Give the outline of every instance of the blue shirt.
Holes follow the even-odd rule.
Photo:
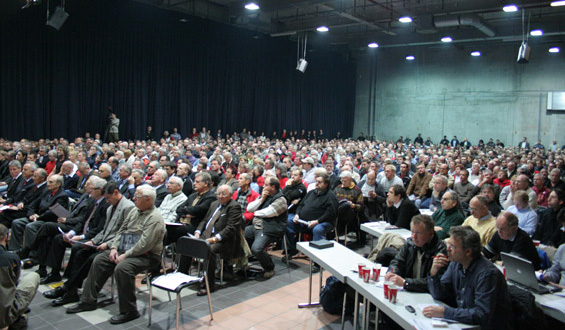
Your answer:
[[[537,225],[538,220],[536,212],[529,207],[524,208],[520,210],[514,205],[508,207],[507,211],[513,213],[518,218],[519,222],[518,226],[528,234],[528,235],[533,236],[535,232]]]
[[[480,325],[482,329],[511,329],[511,324],[512,314],[510,297],[507,290],[506,282],[502,273],[492,263],[482,256],[471,262],[467,270],[459,262],[450,262],[446,271],[442,276],[428,276],[427,280],[429,290],[434,299],[438,299],[449,305],[445,307],[444,318],[454,320],[465,324]]]

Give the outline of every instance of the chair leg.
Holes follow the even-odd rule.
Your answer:
[[[208,274],[205,274],[204,276],[207,293],[209,307],[210,315],[210,320],[213,320],[213,312],[212,305],[211,301],[209,284],[208,279]]]
[[[179,329],[179,325],[180,309],[180,293],[181,292],[177,293],[176,310],[176,328],[177,330]]]
[[[282,239],[283,239],[284,248],[286,259],[286,263],[288,269],[289,266],[289,262],[287,242],[287,237],[286,232],[285,232]]]
[[[114,289],[115,283],[114,276],[112,273],[111,278],[111,300],[112,302],[116,301],[114,299]]]
[[[149,302],[149,310],[148,315],[149,313],[148,319],[149,317],[148,327],[151,326],[152,318],[151,320],[152,314],[152,300],[153,296],[152,291],[152,287],[153,286],[149,285],[149,295],[150,293]]]
[[[220,285],[223,285],[223,281],[224,267],[224,262],[223,258],[221,258],[219,259],[220,265]]]
[[[147,270],[145,270],[145,277],[146,281],[147,289],[150,289],[150,285],[151,287],[150,282],[149,271]]]

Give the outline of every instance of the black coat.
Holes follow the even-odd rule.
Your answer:
[[[402,200],[398,210],[394,205],[390,207],[387,206],[385,212],[385,220],[391,224],[401,228],[404,228],[410,230],[410,223],[413,216],[420,214],[419,209],[407,198]]]

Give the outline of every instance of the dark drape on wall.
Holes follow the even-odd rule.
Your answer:
[[[179,20],[181,14],[122,0],[83,0],[66,2],[70,17],[58,33],[45,26],[45,7],[39,6],[2,15],[0,37],[0,137],[15,139],[25,137],[30,139],[80,136],[87,132],[103,132],[108,113],[106,108],[111,105],[120,119],[120,138],[142,137],[148,124],[158,133],[176,126],[184,137],[192,128],[205,126],[214,132],[220,128],[225,132],[239,131],[243,128],[269,134],[274,130],[323,129],[327,137],[339,131],[345,136],[351,135],[353,124],[355,84],[355,64],[347,63],[341,55],[315,49],[307,55],[309,65],[305,74],[296,71],[296,43],[280,38],[253,38],[255,33],[191,17],[184,23]]]

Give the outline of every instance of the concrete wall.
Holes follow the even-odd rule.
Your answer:
[[[516,64],[518,45],[512,44],[481,49],[482,57],[473,57],[469,55],[472,49],[450,45],[412,49],[410,53],[416,57],[416,61],[406,61],[405,57],[409,51],[405,48],[374,49],[358,56],[356,102],[354,132],[355,138],[360,132],[369,133],[377,138],[396,139],[401,135],[413,138],[420,132],[424,138],[428,136],[436,143],[446,134],[450,140],[454,134],[461,140],[466,137],[475,145],[481,137],[486,143],[489,138],[499,139],[508,145],[516,145],[525,135],[532,144],[540,137],[547,147],[555,137],[559,144],[565,144],[565,113],[550,113],[546,111],[547,91],[565,91],[565,61],[563,53],[551,54],[547,52],[548,46],[533,45],[530,64]],[[372,68],[375,77],[372,91],[370,85]],[[370,102],[373,102],[374,115],[370,115]]]

